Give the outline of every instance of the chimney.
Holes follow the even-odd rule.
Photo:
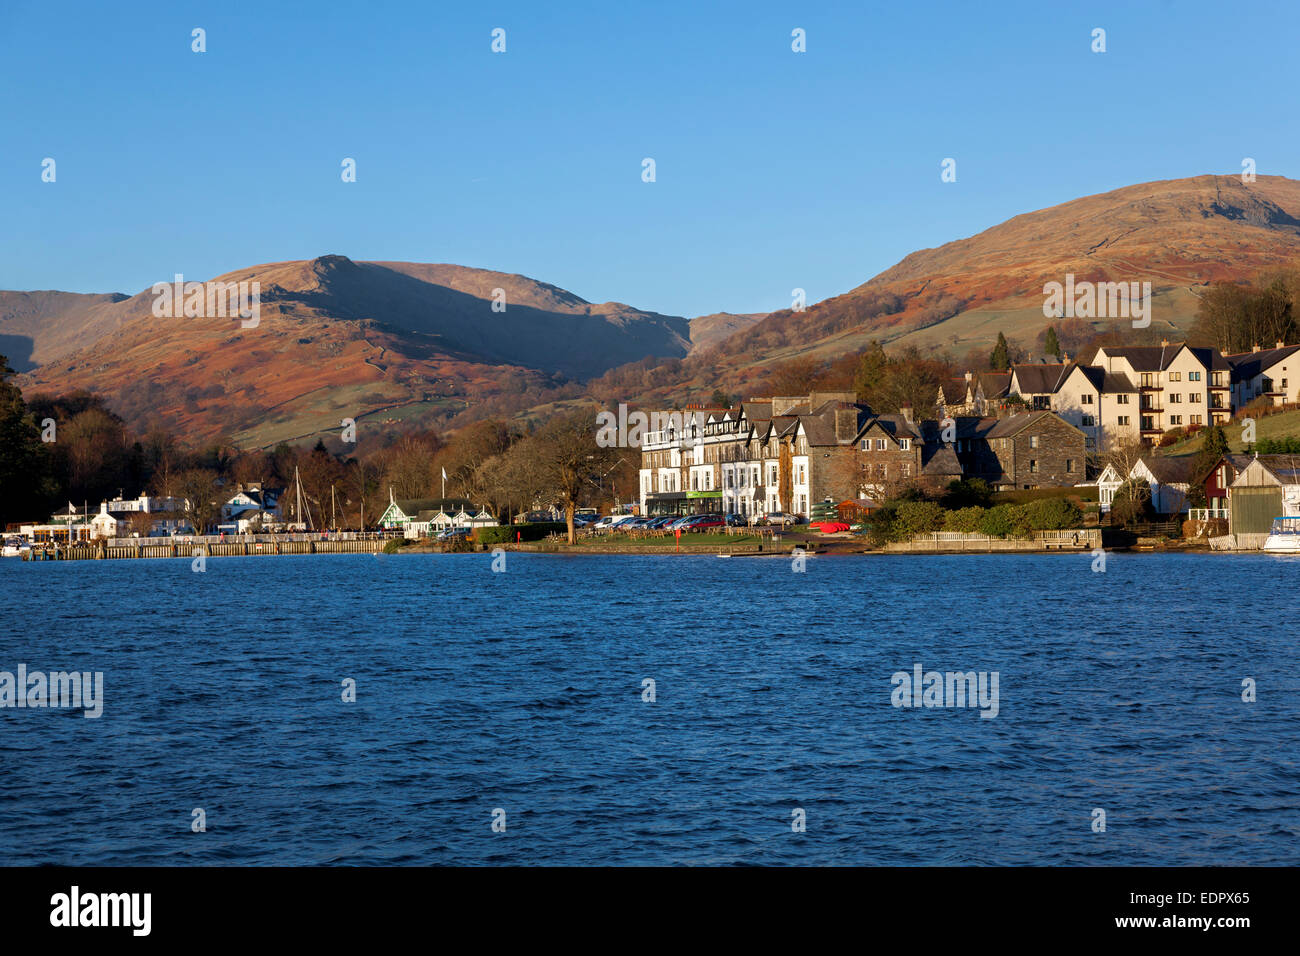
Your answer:
[[[1062,349],[1061,357],[1062,363],[1067,365],[1071,362],[1068,354],[1069,353]]]
[[[973,377],[972,373],[969,370],[964,373],[964,377],[965,381],[969,383]]]
[[[837,441],[850,441],[856,436],[858,429],[858,410],[854,407],[841,407],[834,410],[834,421],[835,433]]]
[[[1167,349],[1169,346],[1169,341],[1166,339],[1162,339],[1161,346],[1163,349]]]
[[[1258,343],[1254,343],[1251,348],[1252,353],[1257,353],[1262,350]]]
[[[900,412],[907,423],[913,423],[913,409],[911,403],[906,403],[901,406]]]
[[[1285,347],[1283,340],[1277,340],[1275,344],[1275,349],[1281,349]]]

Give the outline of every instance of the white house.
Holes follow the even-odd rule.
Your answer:
[[[1100,511],[1104,513],[1111,511],[1116,493],[1126,479],[1146,481],[1150,485],[1152,509],[1160,514],[1174,515],[1188,511],[1191,475],[1191,461],[1186,459],[1152,456],[1144,456],[1131,467],[1127,476],[1123,476],[1113,463],[1108,463],[1099,476],[1097,482]]]

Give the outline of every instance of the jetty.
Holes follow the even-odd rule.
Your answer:
[[[327,534],[298,533],[226,536],[214,535],[167,538],[107,538],[68,543],[37,544],[22,554],[23,561],[170,558],[320,554],[379,553],[394,536],[375,533],[338,532]]]

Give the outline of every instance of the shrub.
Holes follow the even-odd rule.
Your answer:
[[[387,554],[391,554],[395,553],[407,544],[406,540],[401,538],[393,538],[386,541],[383,547],[383,553]]]
[[[964,480],[955,480],[949,484],[941,502],[944,507],[951,509],[960,509],[976,506],[982,508],[988,507],[991,503],[992,492],[987,482],[979,478]]]
[[[981,519],[979,530],[985,534],[998,537],[1022,537],[1028,534],[1030,529],[1024,506],[1003,504],[985,511]]]
[[[949,511],[944,516],[943,530],[957,532],[976,533],[980,532],[981,522],[985,513],[985,508],[973,506]]]
[[[900,540],[915,534],[937,530],[943,525],[944,511],[938,504],[928,501],[905,501],[899,503],[892,527],[893,535]]]
[[[1280,436],[1276,438],[1260,438],[1254,447],[1259,454],[1300,454],[1300,436]]]
[[[1083,517],[1081,511],[1072,503],[1064,499],[1042,499],[1030,502],[1022,507],[1031,530],[1061,530],[1081,527]]]

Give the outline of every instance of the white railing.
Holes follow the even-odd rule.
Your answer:
[[[1226,519],[1229,517],[1227,509],[1219,508],[1193,508],[1189,510],[1189,519],[1195,521],[1206,521],[1214,519]]]

